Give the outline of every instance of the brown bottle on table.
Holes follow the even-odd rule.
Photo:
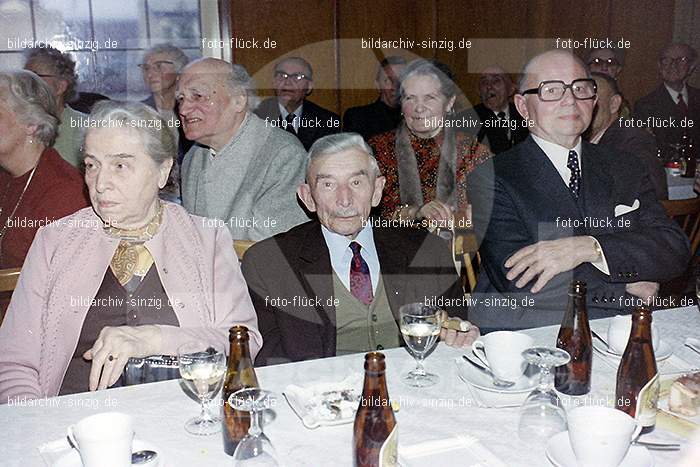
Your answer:
[[[353,440],[354,450],[354,467],[385,467],[397,465],[397,456],[398,434],[396,421],[388,395],[385,376],[385,356],[379,352],[370,352],[365,355],[365,374],[363,391],[359,406],[355,416]]]
[[[569,298],[567,308],[562,321],[557,340],[557,347],[568,352],[571,358],[570,362],[555,369],[555,386],[558,391],[570,395],[581,395],[590,393],[592,365],[592,340],[587,313],[586,300],[586,283],[581,281],[573,281],[570,285],[568,294]]]
[[[616,387],[616,408],[628,414],[638,420],[643,427],[642,433],[647,433],[653,430],[655,426],[659,389],[659,385],[656,362],[652,342],[651,331],[652,313],[646,306],[635,309],[632,315],[632,324],[630,336],[618,369]]]
[[[231,394],[241,389],[251,387],[259,387],[249,350],[249,340],[248,327],[238,325],[230,328],[229,333],[230,351],[226,376],[222,392],[223,404],[222,430],[224,446],[224,450],[228,455],[232,456],[239,442],[247,433],[250,426],[250,413],[233,409],[227,402]]]

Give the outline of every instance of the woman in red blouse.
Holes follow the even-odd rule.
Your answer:
[[[380,215],[385,218],[422,219],[437,221],[449,221],[456,210],[467,210],[467,201],[464,186],[465,176],[479,164],[492,156],[486,147],[479,145],[476,139],[461,132],[456,132],[446,124],[456,99],[456,87],[446,66],[420,59],[410,63],[401,75],[400,92],[401,108],[404,119],[397,129],[371,138],[369,144],[373,147],[381,172],[387,178],[380,209]]]

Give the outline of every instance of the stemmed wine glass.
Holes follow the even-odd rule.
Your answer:
[[[436,343],[440,334],[442,312],[439,308],[418,303],[412,303],[401,306],[399,311],[400,317],[400,328],[402,335],[416,362],[416,368],[402,375],[402,381],[409,386],[418,387],[427,387],[436,384],[439,380],[439,376],[425,371],[423,364],[424,357],[433,347]]]
[[[235,467],[276,467],[280,465],[273,447],[270,441],[264,433],[260,425],[263,411],[273,405],[275,401],[273,393],[259,388],[244,388],[231,394],[227,402],[234,410],[251,412],[251,423],[247,434],[238,444],[233,455]]]
[[[180,374],[186,387],[200,399],[201,411],[200,415],[192,418],[185,423],[186,432],[196,435],[211,435],[221,431],[221,420],[219,416],[212,414],[208,406],[209,400],[221,390],[226,369],[226,356],[223,348],[218,345],[200,341],[194,341],[183,345],[178,348],[178,361]]]
[[[551,369],[557,366],[564,365],[570,361],[570,356],[566,351],[553,347],[533,347],[522,352],[522,356],[527,363],[538,365],[540,373],[539,386],[529,394],[520,409],[519,433],[521,440],[528,442],[537,442],[544,443],[555,434],[566,430],[567,426],[565,411],[559,398],[554,390]]]

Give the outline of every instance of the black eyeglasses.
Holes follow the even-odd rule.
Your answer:
[[[690,58],[686,56],[682,56],[680,57],[673,58],[671,57],[667,57],[661,58],[659,62],[664,66],[668,66],[674,63],[679,64],[683,64],[688,63],[690,62]]]
[[[590,66],[595,64],[596,65],[600,66],[604,64],[608,66],[617,66],[621,64],[614,58],[602,59],[604,58],[595,58],[591,60],[590,60],[588,64]]]
[[[571,82],[571,84],[567,84],[559,80],[550,80],[541,82],[538,87],[522,91],[520,95],[533,94],[537,94],[540,100],[548,102],[553,101],[558,101],[562,99],[567,89],[571,89],[573,97],[578,100],[587,100],[595,98],[597,90],[595,80],[586,78],[587,79],[578,79]]]
[[[305,79],[308,79],[306,75],[302,73],[295,73],[289,74],[285,72],[279,71],[274,72],[274,78],[279,81],[284,81],[290,78],[294,82],[300,82]]]

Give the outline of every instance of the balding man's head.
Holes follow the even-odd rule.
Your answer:
[[[512,81],[509,74],[502,68],[498,66],[489,66],[481,72],[479,80],[479,92],[482,103],[493,112],[497,113],[505,110],[508,105],[509,100],[514,90]]]
[[[251,79],[244,67],[213,58],[204,58],[191,63],[184,68],[178,80],[176,97],[179,103],[179,109],[186,137],[218,151],[232,138],[255,101],[254,90]]]
[[[590,123],[595,101],[595,87],[583,62],[571,53],[561,50],[553,50],[539,55],[530,60],[523,69],[522,77],[519,83],[519,93],[515,97],[515,103],[520,113],[527,119],[531,120],[531,132],[544,139],[568,148],[574,147]],[[557,82],[563,83],[566,87],[560,99],[557,91],[562,87]],[[576,80],[576,98],[570,85]],[[542,95],[538,94],[538,89],[541,89]]]

